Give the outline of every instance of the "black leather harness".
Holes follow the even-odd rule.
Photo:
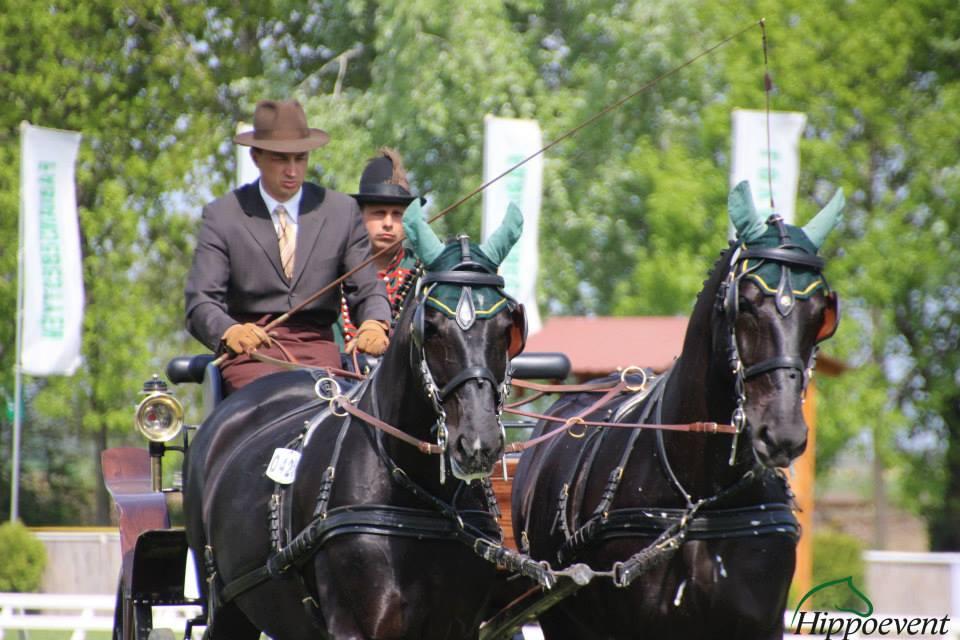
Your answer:
[[[616,586],[625,587],[646,570],[669,559],[684,541],[729,539],[762,535],[783,535],[797,541],[801,532],[791,504],[778,502],[757,504],[738,508],[714,509],[709,507],[778,472],[758,465],[747,471],[735,482],[714,495],[694,501],[676,477],[665,451],[662,430],[656,433],[658,453],[664,473],[688,505],[684,508],[637,507],[610,509],[620,486],[624,471],[642,430],[632,432],[591,516],[580,526],[575,515],[580,512],[583,498],[583,482],[574,485],[573,481],[582,468],[591,466],[609,429],[601,428],[591,432],[592,441],[582,447],[576,460],[569,468],[569,479],[563,486],[558,501],[555,527],[559,527],[565,539],[556,556],[562,566],[570,565],[584,549],[599,542],[625,538],[654,538],[650,544],[626,560],[613,564],[613,580]],[[613,420],[646,423],[653,413],[653,422],[659,422],[662,398],[670,372],[660,377],[647,376],[654,381],[648,394],[638,402],[629,402],[629,409],[616,416]],[[578,487],[573,495],[573,508],[568,510],[569,486]]]

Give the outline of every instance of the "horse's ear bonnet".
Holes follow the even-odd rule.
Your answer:
[[[755,210],[748,181],[742,181],[731,192],[728,201],[730,216],[736,230],[738,240],[745,249],[770,248],[785,248],[815,256],[827,235],[839,222],[844,200],[841,189],[828,204],[804,229],[777,221],[773,217],[765,219]],[[810,298],[819,288],[829,288],[819,269],[795,264],[786,265],[770,260],[748,258],[742,262],[740,272],[757,284],[764,293],[770,295],[776,294],[784,274],[784,269],[788,270],[793,295],[798,299]]]
[[[737,239],[745,257],[739,262],[737,278],[749,278],[766,295],[776,296],[777,305],[783,314],[789,313],[795,300],[809,298],[820,289],[824,289],[827,300],[824,322],[817,336],[817,342],[832,336],[838,326],[839,316],[838,300],[835,293],[831,291],[821,271],[822,261],[818,267],[812,259],[809,264],[793,261],[780,262],[763,256],[763,249],[786,250],[795,255],[815,257],[829,232],[839,223],[845,201],[842,190],[838,190],[829,203],[803,228],[784,223],[777,215],[766,219],[755,209],[748,181],[742,181],[729,194],[728,205],[730,218],[737,232]],[[737,287],[732,286],[727,289],[724,305],[728,317],[735,315],[737,308]],[[751,251],[758,253],[759,257],[751,257]]]
[[[502,261],[519,238],[522,231],[522,215],[519,209],[511,203],[503,222],[487,241],[481,245],[470,242],[464,237],[444,245],[426,222],[418,202],[414,201],[408,208],[403,220],[406,235],[415,252],[425,265],[426,272],[471,271],[495,275]],[[477,319],[489,318],[505,310],[510,311],[513,321],[509,351],[510,358],[523,351],[526,337],[526,320],[523,307],[499,287],[489,285],[467,286],[438,282],[429,287],[423,304],[414,311],[412,337],[418,348],[422,343],[424,332],[423,306],[429,306],[456,320],[464,331]]]
[[[416,255],[425,265],[429,265],[438,257],[444,246],[425,220],[421,205],[419,200],[414,200],[407,208],[403,217],[403,226],[407,240]]]

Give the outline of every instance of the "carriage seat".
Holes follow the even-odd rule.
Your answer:
[[[202,414],[203,418],[207,417],[224,397],[222,380],[219,368],[213,362],[215,357],[212,353],[190,356],[179,356],[170,360],[166,368],[166,375],[173,384],[190,383],[202,384],[203,409]]]
[[[173,384],[192,383],[202,384],[203,416],[206,417],[223,398],[222,381],[218,367],[213,364],[214,354],[202,354],[190,356],[179,356],[170,360],[166,368],[166,376]],[[554,352],[528,352],[519,355],[511,360],[512,377],[519,379],[549,379],[562,380],[570,374],[571,362],[564,353]]]
[[[512,377],[519,379],[541,379],[564,380],[570,373],[572,365],[566,354],[559,352],[523,352],[511,360]]]

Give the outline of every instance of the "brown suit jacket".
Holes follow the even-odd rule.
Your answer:
[[[297,242],[293,277],[288,281],[283,274],[276,231],[259,190],[258,182],[253,182],[226,194],[204,207],[203,219],[185,292],[187,330],[212,350],[218,350],[223,332],[241,316],[285,313],[370,256],[369,242],[356,201],[349,196],[304,182],[299,212]],[[375,267],[370,263],[348,279],[343,285],[351,309],[356,309],[360,321],[374,319],[389,322],[390,312],[384,282],[377,280]],[[330,325],[336,321],[340,304],[340,289],[334,288],[303,309],[304,316],[320,325]]]

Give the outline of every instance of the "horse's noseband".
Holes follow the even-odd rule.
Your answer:
[[[438,392],[441,402],[446,400],[449,395],[456,389],[464,383],[470,380],[488,380],[495,389],[498,385],[498,382],[488,367],[474,366],[463,370],[455,376],[442,388]]]

